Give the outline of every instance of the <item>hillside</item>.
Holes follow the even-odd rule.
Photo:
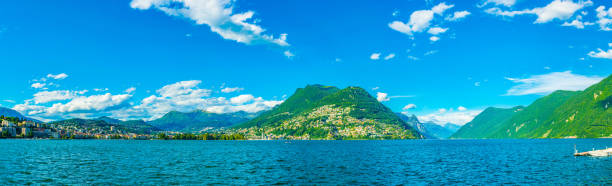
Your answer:
[[[101,131],[110,131],[110,127],[113,126],[115,130],[121,131],[129,133],[142,134],[151,134],[155,132],[159,131],[159,129],[155,127],[148,124],[141,120],[123,121],[105,117],[94,119],[71,119],[56,121],[48,123],[65,127],[71,127],[78,128],[86,130],[98,130],[95,132],[101,133],[105,133]],[[107,121],[111,121],[113,123],[108,123]]]
[[[568,137],[587,138],[612,137],[612,109],[609,108],[612,107],[612,75],[600,82],[580,92],[575,95],[556,108],[542,126],[524,134],[523,137],[536,138],[563,138]]]
[[[460,126],[455,125],[450,123],[444,126],[439,125],[434,123],[421,123],[415,115],[408,116],[404,114],[400,113],[396,113],[397,116],[412,127],[422,134],[425,138],[430,139],[445,139],[451,136]]]
[[[583,91],[556,91],[548,95],[538,99],[531,104],[520,111],[513,113],[509,110],[497,109],[491,108],[484,111],[459,130],[452,138],[587,138],[612,137],[612,98],[612,75],[591,86]]]
[[[471,139],[486,138],[493,133],[501,129],[503,126],[502,124],[508,120],[518,112],[520,112],[525,108],[521,106],[510,108],[500,108],[490,107],[486,109],[479,114],[471,121],[462,126],[462,127],[449,138],[454,139]]]
[[[403,121],[388,108],[379,102],[362,88],[356,87],[350,87],[340,90],[336,87],[317,85],[310,85],[302,89],[298,89],[293,95],[280,105],[252,120],[236,127],[237,131],[253,136],[268,136],[274,138],[303,139],[413,139],[424,137]]]
[[[225,127],[229,127],[233,125],[243,123],[256,116],[258,114],[253,114],[241,111],[240,112],[219,114],[217,113],[212,113],[200,110],[192,112],[183,112],[173,111],[169,112],[159,119],[153,120],[148,123],[159,128],[163,130],[173,131],[190,132],[197,132],[205,130],[218,128]]]
[[[6,117],[14,117],[37,122],[42,122],[38,120],[26,117],[17,111],[9,108],[1,107],[0,108],[0,115],[2,115]]]

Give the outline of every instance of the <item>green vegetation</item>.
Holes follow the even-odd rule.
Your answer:
[[[240,134],[224,134],[210,133],[198,134],[186,133],[184,134],[182,133],[171,136],[164,133],[158,133],[157,135],[157,139],[164,140],[244,140],[246,139],[244,135]]]
[[[487,138],[493,133],[500,130],[504,127],[504,123],[517,113],[522,111],[525,107],[519,106],[511,108],[500,108],[490,107],[484,110],[471,121],[467,123],[462,127],[455,133],[449,138],[453,139],[472,139]]]
[[[362,88],[356,87],[350,87],[340,90],[336,87],[317,85],[310,85],[295,91],[297,92],[280,105],[271,110],[264,113],[250,121],[235,127],[233,131],[246,134],[253,138],[280,139],[406,139],[423,138],[420,134],[398,117],[388,108],[380,103]]]
[[[479,115],[471,122],[462,127],[457,133],[453,135],[453,138],[569,138],[587,138],[612,137],[612,96],[612,76],[609,77],[583,91],[556,91],[547,96],[541,98],[522,110],[511,114],[510,111],[490,112],[485,111]]]
[[[169,112],[162,117],[158,119],[149,122],[149,124],[164,130],[174,131],[189,132],[198,132],[203,131],[209,129],[214,129],[222,127],[228,127],[237,124],[245,122],[257,115],[241,111],[240,112],[220,114],[203,111],[197,111],[185,113],[183,112],[173,111]]]

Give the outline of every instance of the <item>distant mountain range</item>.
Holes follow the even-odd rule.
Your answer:
[[[280,105],[243,124],[237,125],[235,129],[241,129],[251,135],[262,135],[280,137],[292,139],[410,139],[424,138],[421,134],[401,119],[388,108],[379,102],[366,91],[358,87],[349,87],[342,90],[332,86],[310,85],[303,88],[297,89],[295,93]]]
[[[582,91],[556,91],[535,101],[530,105],[526,107],[515,107],[510,109],[488,108],[463,127],[450,138],[587,138],[612,137],[612,95],[612,75],[598,83]]]
[[[98,128],[108,130],[110,130],[111,125],[112,126],[119,130],[132,133],[141,134],[151,134],[155,132],[160,131],[160,129],[149,124],[148,124],[142,120],[137,120],[123,121],[107,117],[102,117],[94,119],[70,119],[51,122],[48,124],[52,124],[64,126],[79,126],[82,128]]]
[[[208,129],[214,129],[224,127],[229,127],[238,124],[243,123],[253,118],[260,113],[249,113],[242,111],[231,113],[217,114],[219,113],[213,113],[197,110],[199,111],[187,112],[183,112],[173,111],[169,112],[159,119],[153,120],[148,123],[161,129],[171,131],[194,132],[202,131]]]
[[[421,123],[415,115],[408,116],[404,114],[400,113],[396,113],[397,116],[412,127],[422,134],[425,138],[430,139],[445,139],[449,137],[458,130],[461,126],[454,124],[449,123],[443,126],[433,123]]]
[[[40,122],[40,121],[35,119],[23,116],[22,114],[17,111],[14,110],[9,108],[1,107],[0,108],[0,115],[2,115],[6,117],[15,117],[33,121]]]

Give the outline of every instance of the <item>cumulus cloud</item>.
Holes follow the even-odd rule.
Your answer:
[[[535,94],[540,95],[545,95],[557,90],[569,90],[571,91],[582,90],[602,80],[603,78],[596,76],[586,76],[582,75],[574,74],[570,71],[563,72],[553,72],[548,74],[538,75],[533,75],[527,78],[506,78],[506,79],[519,84],[510,88],[505,95],[515,96]]]
[[[484,6],[488,4],[501,5],[508,7],[512,7],[516,2],[516,0],[487,0],[480,6]]]
[[[234,13],[234,0],[210,0],[202,1],[180,0],[132,0],[130,4],[132,8],[141,10],[156,9],[165,13],[170,16],[184,17],[193,21],[199,25],[208,25],[211,31],[216,33],[225,39],[247,44],[260,43],[270,43],[282,46],[289,46],[286,40],[287,34],[281,34],[277,37],[263,33],[267,30],[256,24],[257,21],[251,21],[255,13],[252,11],[248,11],[240,13]]]
[[[389,98],[387,93],[379,92],[377,92],[377,99],[379,102],[383,102],[388,101],[391,99]]]
[[[610,48],[606,51],[603,50],[599,48],[598,48],[596,53],[596,51],[592,51],[588,53],[589,56],[594,58],[611,59],[612,59],[612,43],[610,43],[608,44]]]
[[[436,36],[431,36],[430,39],[432,42],[435,42],[439,40],[440,38]]]
[[[460,106],[456,109],[459,111],[465,111],[468,109],[462,106]]]
[[[136,88],[135,87],[131,87],[127,89],[123,92],[130,93],[136,90]]]
[[[445,20],[450,21],[457,21],[462,19],[466,17],[471,14],[469,11],[457,11],[452,15],[450,15],[445,18]]]
[[[536,15],[537,19],[533,23],[546,23],[555,20],[566,20],[570,18],[579,10],[585,7],[591,6],[593,4],[592,1],[581,1],[576,3],[571,0],[555,0],[543,7],[539,7],[531,9],[527,9],[518,11],[507,11],[503,10],[498,7],[489,8],[484,11],[487,13],[501,16],[512,17],[519,15],[523,15],[527,14]]]
[[[122,105],[133,96],[129,94],[113,95],[109,93],[100,95],[84,96],[79,96],[64,104],[60,103],[53,104],[50,108],[47,108],[46,112],[50,114],[56,113],[60,113],[80,111],[102,111],[109,108]]]
[[[408,22],[394,21],[388,24],[390,28],[397,31],[408,35],[412,37],[416,33],[427,31],[429,34],[436,35],[446,32],[446,28],[437,27],[429,28],[436,17],[444,18],[439,24],[444,23],[444,20],[449,21],[456,21],[460,20],[464,18],[471,13],[467,11],[458,11],[453,14],[448,16],[445,19],[443,16],[445,11],[455,6],[452,4],[447,4],[442,2],[428,10],[418,10],[413,12],[410,16]],[[430,37],[430,40],[435,40],[436,41],[441,38],[437,37]]]
[[[402,109],[403,110],[408,110],[416,108],[416,105],[414,104],[407,104],[409,105],[405,105]]]
[[[50,78],[58,80],[64,79],[68,77],[68,75],[64,73],[59,73],[61,74],[55,74],[57,75],[52,74],[48,74],[47,77],[48,78]]]
[[[40,89],[45,87],[46,85],[46,83],[40,83],[36,82],[38,83],[34,83],[30,86],[33,88],[35,88]]]
[[[393,53],[389,54],[383,58],[385,59],[383,60],[389,60],[395,57],[395,54]]]
[[[594,23],[584,21],[586,22],[583,22],[582,20],[582,16],[578,15],[574,20],[570,22],[566,22],[561,25],[564,26],[569,26],[574,27],[580,29],[584,29],[585,25],[586,26],[594,25]]]
[[[249,94],[243,94],[245,95],[241,95],[231,98],[230,101],[233,104],[243,104],[250,101],[254,100],[255,98],[253,95]],[[260,97],[259,99],[261,99]]]
[[[598,6],[600,7],[596,8],[597,15],[596,15],[598,19],[596,22],[599,24],[600,28],[600,30],[607,31],[612,31],[612,7],[608,8],[608,9],[606,12],[605,6]]]
[[[429,29],[428,32],[429,34],[436,35],[446,32],[448,29],[449,28],[433,27]]]
[[[292,51],[287,50],[283,53],[287,58],[291,59],[296,55],[291,52]]]
[[[225,87],[227,88],[223,88],[221,91],[221,92],[226,93],[236,92],[244,90],[244,88],[236,87]]]
[[[435,123],[439,125],[444,125],[448,123],[463,125],[468,122],[470,121],[477,115],[482,111],[480,110],[474,110],[452,111],[448,111],[444,108],[444,112],[440,112],[440,111],[424,115],[418,116],[418,119],[423,122],[428,122]]]
[[[370,55],[370,59],[372,60],[376,60],[380,59],[380,57],[381,53],[374,53]]]
[[[46,91],[38,92],[33,95],[34,96],[33,100],[36,104],[45,103],[56,101],[66,100],[71,99],[77,96],[77,92],[76,91],[64,90],[57,90],[55,91]]]

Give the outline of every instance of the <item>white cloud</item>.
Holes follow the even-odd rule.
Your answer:
[[[287,58],[291,59],[295,56],[291,51],[287,50],[283,53]]]
[[[439,15],[442,15],[444,11],[445,11],[455,6],[453,5],[448,5],[444,2],[441,3],[433,7],[432,10],[433,12]]]
[[[33,100],[35,104],[46,103],[55,101],[68,100],[73,98],[77,96],[77,92],[76,91],[64,90],[57,90],[55,91],[46,91],[38,92],[33,95],[34,96]]]
[[[377,86],[377,87],[372,88],[372,90],[377,90],[381,88]]]
[[[36,89],[44,88],[46,84],[47,83],[40,83],[36,82],[38,83],[34,83],[30,86],[33,88],[38,88]]]
[[[249,94],[243,94],[245,95],[241,95],[231,98],[230,101],[233,104],[243,104],[250,101],[254,100],[256,98],[253,95]]]
[[[582,90],[602,80],[603,78],[596,76],[588,76],[573,74],[569,70],[564,72],[553,72],[548,74],[538,75],[533,75],[527,78],[522,79],[518,78],[505,78],[511,81],[519,84],[512,87],[507,91],[506,95],[516,96],[521,95],[526,95],[533,94],[544,95],[552,92],[558,90],[569,90],[571,91]]]
[[[431,36],[430,39],[432,42],[435,42],[439,40],[440,38],[436,36]]]
[[[405,105],[402,109],[403,110],[408,110],[416,108],[416,105],[414,104],[407,104],[409,105]]]
[[[380,102],[388,101],[391,99],[389,98],[387,93],[379,92],[377,92],[377,100]]]
[[[163,12],[170,16],[184,17],[193,20],[196,24],[200,25],[204,24],[209,26],[212,32],[215,32],[225,39],[232,40],[241,43],[249,44],[256,43],[272,43],[281,46],[290,46],[286,41],[287,34],[281,34],[277,37],[263,33],[267,30],[256,24],[256,21],[248,21],[253,18],[254,12],[248,11],[241,13],[234,13],[233,0],[209,0],[203,1],[181,0],[132,0],[130,6],[135,9],[145,10],[153,8]]]
[[[534,23],[546,23],[556,19],[561,20],[566,20],[570,18],[579,10],[585,7],[593,5],[592,1],[581,1],[576,3],[571,0],[555,0],[543,7],[539,7],[531,9],[527,9],[519,11],[504,11],[497,7],[486,9],[485,12],[496,15],[503,16],[512,17],[516,15],[532,14],[538,16]]]
[[[58,80],[64,79],[68,77],[68,75],[64,73],[59,73],[61,74],[55,74],[57,75],[52,74],[48,74],[47,77],[48,78],[52,78]]]
[[[489,4],[500,5],[506,6],[508,7],[512,7],[516,2],[516,0],[486,0],[484,4],[482,6]]]
[[[136,90],[136,88],[135,87],[131,87],[127,89],[123,92],[130,93]]]
[[[380,59],[380,57],[381,53],[374,53],[370,55],[370,59],[372,60],[376,60]]]
[[[102,95],[82,96],[76,97],[66,104],[60,103],[53,104],[50,108],[47,108],[46,112],[50,114],[56,113],[60,113],[80,111],[102,111],[111,107],[119,106],[125,103],[129,100],[132,96],[128,94],[114,95],[107,93]]]
[[[223,88],[221,91],[221,92],[226,93],[236,92],[244,90],[244,88],[236,87],[225,87],[227,88]]]
[[[106,88],[94,88],[93,90],[97,92],[100,92],[107,91],[110,89]]]
[[[395,57],[395,54],[393,53],[389,54],[383,58],[385,59],[383,60],[389,60]]]
[[[429,29],[428,32],[429,34],[436,35],[443,33],[445,33],[448,29],[449,28],[433,27]]]
[[[596,22],[599,24],[600,28],[600,30],[607,31],[612,31],[612,7],[608,8],[608,9],[606,12],[605,6],[598,6],[600,7],[596,8],[597,15],[596,15],[598,19]]]
[[[407,56],[408,59],[414,60],[415,61],[420,59],[414,56]]]
[[[481,85],[481,82],[476,82],[475,81],[474,86],[478,86],[477,87]]]
[[[462,106],[460,106],[456,109],[459,111],[465,111],[468,109]]]
[[[584,29],[585,25],[586,26],[594,25],[594,23],[588,22],[583,22],[582,20],[582,16],[578,15],[572,22],[566,22],[561,25],[564,26],[571,26],[580,29]]]
[[[437,50],[433,50],[429,51],[425,53],[424,52],[424,56],[432,55],[438,52]]]
[[[480,110],[463,110],[465,111],[460,111],[440,112],[440,111],[432,113],[426,115],[418,116],[418,119],[423,122],[430,122],[435,123],[440,125],[444,125],[448,123],[458,124],[459,125],[463,125],[468,122],[470,121],[482,111]]]
[[[438,109],[439,114],[440,113],[443,113],[447,112],[447,109],[443,108],[442,108]]]
[[[597,52],[593,51],[592,51],[587,54],[591,57],[596,58],[608,59],[612,59],[612,43],[610,43],[608,44],[610,48],[606,51],[603,50],[599,48],[596,50],[598,50]]]
[[[445,18],[445,20],[450,21],[457,21],[462,19],[466,17],[471,14],[469,11],[456,11],[451,17],[450,15]]]

